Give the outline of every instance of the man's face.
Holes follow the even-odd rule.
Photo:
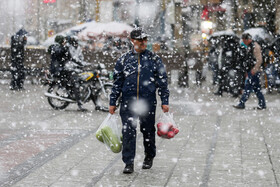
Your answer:
[[[147,38],[145,38],[140,40],[132,39],[131,40],[134,46],[135,51],[139,53],[140,52],[144,51],[147,47]]]
[[[244,44],[248,46],[252,41],[251,39],[242,39]]]
[[[63,47],[64,46],[67,44],[67,40],[65,38],[62,43]]]
[[[27,37],[25,36],[23,36],[22,41],[23,39],[23,44],[26,45],[27,41]]]

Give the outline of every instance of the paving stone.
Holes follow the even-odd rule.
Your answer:
[[[149,170],[141,169],[144,157],[143,144],[143,139],[138,127],[137,146],[135,162],[135,172],[129,176],[122,173],[124,166],[121,157],[121,153],[115,154],[110,151],[101,143],[96,140],[95,132],[108,113],[94,111],[94,107],[91,102],[84,106],[92,110],[86,113],[80,113],[76,111],[77,107],[73,104],[66,111],[56,111],[51,109],[43,95],[46,88],[33,85],[26,85],[26,93],[11,93],[5,85],[0,85],[0,99],[3,103],[0,107],[0,153],[4,151],[7,146],[21,142],[16,151],[24,151],[23,146],[37,148],[41,145],[46,145],[30,156],[17,158],[18,162],[8,158],[5,154],[0,154],[0,181],[4,181],[7,186],[25,187],[30,186],[39,187],[86,186],[151,186],[156,187],[165,186],[169,187],[180,186],[207,186],[211,187],[224,186],[244,187],[259,186],[279,186],[280,178],[280,130],[279,121],[280,101],[277,95],[265,95],[269,108],[265,111],[256,111],[252,109],[257,103],[256,99],[249,99],[245,110],[236,110],[231,106],[239,100],[231,98],[229,94],[219,98],[212,94],[213,86],[198,88],[191,86],[187,89],[176,89],[171,85],[170,109],[174,114],[174,118],[180,130],[179,134],[173,139],[167,140],[156,136],[157,153],[153,167]],[[14,170],[7,171],[3,165],[10,162],[15,165]],[[33,135],[33,141],[25,141],[26,135]],[[160,105],[158,105],[157,117],[160,113]],[[36,137],[36,133],[43,135]]]

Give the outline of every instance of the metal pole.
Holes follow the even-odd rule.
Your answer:
[[[165,34],[165,20],[166,6],[166,1],[164,0],[162,0],[161,7],[162,8],[160,16],[160,32],[161,34]]]
[[[37,32],[36,30],[37,35],[37,39],[40,40],[40,0],[37,0]]]
[[[238,7],[237,3],[238,3],[237,1],[239,0],[232,0],[233,17],[233,19],[234,23],[232,24],[232,28],[234,32],[238,32],[237,33],[241,31],[240,25],[241,25],[239,18],[238,11]]]
[[[100,0],[96,0],[95,9],[95,20],[96,22],[100,22]]]
[[[135,21],[134,22],[136,26],[139,26],[140,25],[139,20],[139,10],[140,0],[136,0],[135,13]]]
[[[13,11],[12,19],[13,27],[12,28],[14,34],[15,31],[15,3],[16,5],[15,0],[13,0],[12,7],[13,5],[12,13]]]
[[[120,4],[119,0],[115,0],[113,3],[113,21],[120,21],[118,12],[120,5]]]
[[[87,19],[86,4],[85,0],[80,0],[80,20],[81,22],[85,22]]]
[[[182,11],[181,2],[178,0],[176,0],[175,3],[175,28],[174,26],[175,31],[174,35],[176,42],[175,44],[176,48],[180,51],[178,52],[184,53],[183,45],[183,41],[182,26]]]

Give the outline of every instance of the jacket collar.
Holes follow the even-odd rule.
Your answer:
[[[138,52],[137,53],[133,47],[132,52],[134,54],[140,54]],[[146,48],[144,51],[140,53],[141,54],[145,53],[147,50]]]

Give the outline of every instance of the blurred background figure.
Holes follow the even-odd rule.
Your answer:
[[[235,97],[239,96],[238,85],[238,76],[237,71],[239,68],[238,60],[237,62],[238,56],[238,52],[239,44],[237,40],[234,36],[225,36],[221,41],[221,48],[219,56],[219,77],[218,81],[219,85],[218,90],[215,94],[216,95],[220,95],[221,97],[224,91],[229,92]]]
[[[83,58],[78,55],[76,55],[76,50],[71,52],[69,48],[69,45],[75,48],[71,50],[73,50],[77,48],[78,42],[72,38],[68,38],[61,35],[57,35],[55,39],[56,43],[49,46],[48,51],[51,56],[50,72],[53,77],[57,79],[58,79],[61,84],[69,84],[72,90],[70,90],[74,93],[75,97],[76,102],[77,100],[78,110],[81,111],[86,111],[88,110],[82,107],[83,103],[80,96],[79,91],[80,86],[79,77],[78,73],[81,73],[81,68],[86,64],[78,58]],[[77,56],[73,58],[72,53]],[[70,40],[70,43],[66,43],[69,42]]]
[[[196,84],[197,86],[201,86],[203,80],[204,81],[206,79],[205,75],[203,73],[203,68],[206,63],[207,63],[208,59],[208,41],[205,39],[203,39],[198,46],[198,47],[195,52],[196,52],[195,59],[196,57],[196,62],[193,68],[195,71],[195,76]]]
[[[268,90],[268,93],[272,93],[274,89],[280,93],[280,59],[279,61],[280,54],[279,56],[280,48],[280,38],[278,35],[271,44],[266,52],[266,53],[268,56],[268,58],[266,62],[265,63],[265,85]]]
[[[212,84],[214,85],[218,84],[218,73],[219,69],[218,64],[218,58],[219,54],[220,44],[218,40],[210,40],[209,43],[210,44],[209,51],[208,65],[212,72],[212,77],[213,81]]]
[[[23,65],[24,59],[24,46],[26,45],[27,41],[27,36],[26,38],[27,31],[23,29],[20,29],[16,34],[11,37],[11,69],[12,79],[10,85],[10,89],[13,90],[19,90],[23,89],[24,83],[25,74],[24,71],[24,63]]]
[[[68,45],[70,53],[71,53],[72,57],[73,58],[78,61],[84,61],[83,51],[80,45],[79,44],[78,37],[76,36],[68,36],[66,37],[67,43],[70,45]]]

